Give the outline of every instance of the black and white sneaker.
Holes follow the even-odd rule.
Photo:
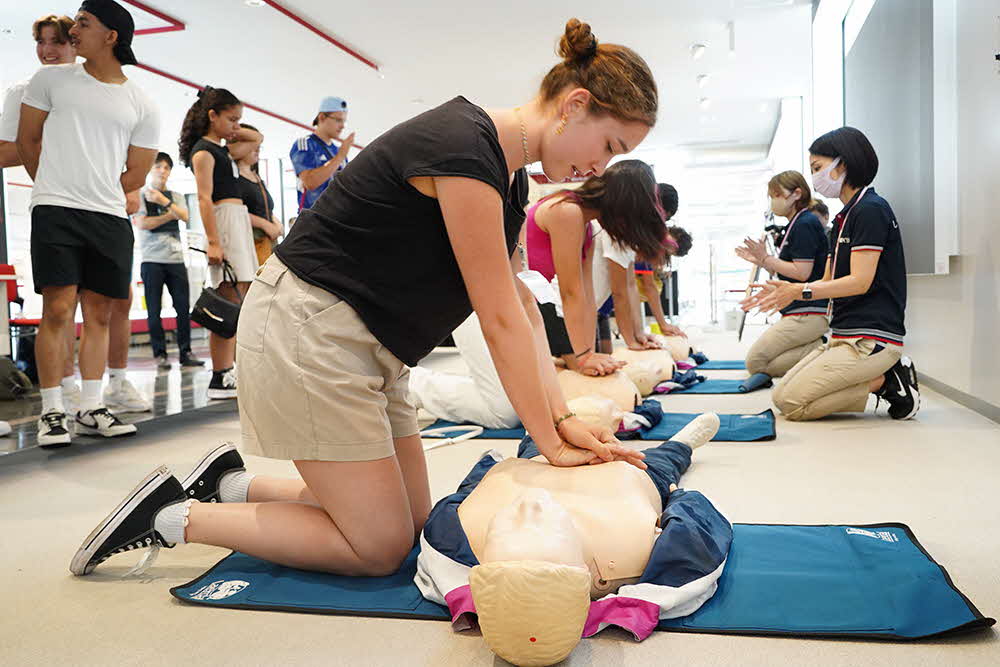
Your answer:
[[[161,466],[140,482],[125,498],[86,538],[71,561],[70,570],[74,575],[81,576],[91,573],[96,566],[117,553],[152,547],[154,544],[169,548],[175,546],[166,541],[154,528],[154,520],[158,512],[165,507],[185,501],[183,487],[165,466]]]
[[[133,435],[138,431],[134,424],[127,424],[122,421],[105,407],[96,409],[84,412],[78,412],[75,420],[78,434],[100,435],[104,437],[115,437]]]
[[[210,400],[216,400],[233,399],[237,398],[237,378],[235,368],[230,368],[222,371],[213,371],[212,379],[209,385],[207,395]]]
[[[47,449],[54,449],[66,447],[71,444],[71,435],[69,430],[67,413],[50,410],[44,414],[38,419],[37,426],[38,431],[37,440],[39,447]]]
[[[878,394],[879,398],[885,399],[890,405],[888,412],[893,419],[904,420],[913,418],[919,410],[920,406],[919,388],[914,364],[908,356],[903,356],[885,374],[885,382]]]
[[[197,500],[201,502],[222,502],[219,486],[220,479],[228,473],[245,470],[245,464],[233,443],[226,443],[212,450],[197,464],[193,470],[182,482],[185,498]]]

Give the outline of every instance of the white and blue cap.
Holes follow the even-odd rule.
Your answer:
[[[343,98],[333,96],[324,98],[320,104],[316,115],[313,121],[312,126],[318,126],[320,119],[320,114],[324,113],[339,112],[347,112],[348,108],[347,102]]]
[[[347,101],[339,97],[332,96],[324,98],[321,102],[317,113],[346,112],[348,109]]]

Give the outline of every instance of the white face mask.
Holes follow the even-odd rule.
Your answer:
[[[833,179],[830,175],[831,171],[841,162],[839,157],[831,162],[826,168],[817,173],[813,174],[812,181],[814,190],[827,198],[839,198],[846,174],[846,172],[837,179]]]

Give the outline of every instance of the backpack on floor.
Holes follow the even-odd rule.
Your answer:
[[[26,374],[17,368],[13,361],[9,358],[0,356],[0,400],[14,400],[19,398],[30,392],[33,387],[33,384]]]

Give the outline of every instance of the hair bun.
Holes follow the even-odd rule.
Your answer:
[[[584,61],[594,57],[597,52],[598,42],[592,33],[590,25],[572,17],[566,24],[565,32],[560,41],[558,54],[568,63]]]

